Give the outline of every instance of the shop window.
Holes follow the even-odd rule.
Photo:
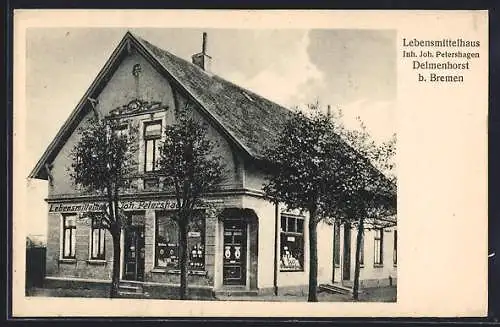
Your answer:
[[[300,217],[290,216],[281,214],[281,229],[280,242],[281,246],[280,253],[280,271],[303,271],[304,255],[304,218]]]
[[[106,229],[102,228],[101,220],[97,218],[93,218],[92,221],[90,247],[91,260],[105,260],[105,237]]]
[[[374,264],[377,265],[383,265],[383,229],[375,229],[374,246]]]
[[[395,230],[394,233],[394,238],[393,255],[393,264],[396,265],[397,265],[397,230]]]
[[[63,259],[74,259],[76,256],[76,215],[69,215],[67,216],[63,216],[63,232],[62,247]]]
[[[144,125],[144,164],[145,164],[144,168],[145,172],[149,172],[157,170],[157,162],[159,158],[159,151],[161,135],[162,129],[160,120],[155,122],[151,122]]]
[[[340,267],[340,223],[338,222],[336,222],[334,226],[334,263],[336,267]]]
[[[158,268],[180,269],[179,262],[179,235],[177,223],[173,220],[171,214],[159,214],[156,218],[156,223],[155,266]],[[188,259],[188,270],[205,270],[205,220],[199,211],[191,220],[189,227],[187,243]]]

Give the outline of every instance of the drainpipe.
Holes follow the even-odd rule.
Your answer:
[[[279,231],[278,230],[278,223],[279,215],[278,204],[276,201],[275,206],[275,225],[274,246],[274,278],[273,282],[274,290],[274,295],[278,296],[278,285],[277,281],[278,275],[278,235]]]

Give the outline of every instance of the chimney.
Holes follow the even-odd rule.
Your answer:
[[[193,55],[192,58],[192,63],[198,66],[202,69],[208,72],[210,72],[211,64],[211,59],[212,59],[207,53],[207,33],[205,32],[203,33],[202,48],[202,52]]]

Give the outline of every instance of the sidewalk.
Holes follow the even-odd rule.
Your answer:
[[[307,302],[307,292],[303,293],[286,293],[278,296],[272,295],[244,296],[218,296],[217,299],[221,301],[252,301],[275,302]],[[396,298],[397,288],[394,286],[382,287],[364,289],[362,294],[360,294],[358,302],[396,302]],[[342,294],[325,292],[318,292],[318,302],[355,302],[350,295],[346,295]]]
[[[64,289],[32,288],[27,292],[26,296],[61,297],[73,297],[96,298],[108,298],[108,290],[84,289]],[[251,301],[274,302],[307,302],[307,292],[301,293],[286,293],[278,296],[270,295],[235,296],[219,296],[213,300],[224,301]],[[397,290],[395,286],[383,287],[363,289],[363,293],[360,294],[358,302],[395,302]],[[350,295],[325,292],[318,292],[318,302],[354,302]]]

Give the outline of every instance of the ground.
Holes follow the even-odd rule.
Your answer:
[[[32,288],[26,291],[27,296],[62,297],[87,297],[104,298],[108,297],[108,291],[96,289],[69,289],[55,288],[51,289],[45,288]],[[286,293],[278,296],[270,295],[248,296],[237,296],[233,297],[227,296],[219,296],[218,300],[224,301],[228,300],[247,301],[282,302],[307,302],[307,293]],[[390,287],[381,287],[364,289],[362,294],[358,297],[360,302],[396,302],[396,287],[392,286]],[[318,300],[321,302],[353,302],[350,295],[322,292],[318,292]]]

